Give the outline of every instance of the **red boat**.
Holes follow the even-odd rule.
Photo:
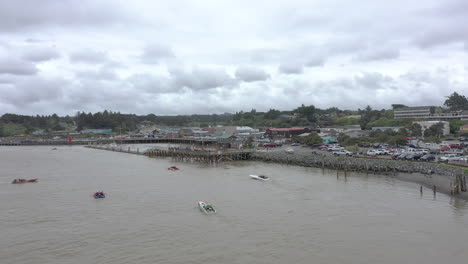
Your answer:
[[[37,177],[36,179],[31,179],[27,180],[23,179],[14,179],[12,182],[12,184],[18,184],[27,183],[36,182],[38,181]]]
[[[173,171],[175,171],[180,170],[180,169],[174,166],[171,167],[167,169]]]

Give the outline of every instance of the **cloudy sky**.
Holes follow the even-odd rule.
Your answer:
[[[95,112],[107,109],[127,113],[166,115],[227,112],[276,109],[289,110],[302,104],[325,108],[335,106],[344,109],[356,109],[370,105],[374,108],[389,108],[392,103],[412,105],[443,105],[444,97],[455,91],[468,96],[468,0],[395,0],[391,1],[377,0],[170,0],[79,0],[0,0],[0,113],[37,114],[73,114],[78,111]]]

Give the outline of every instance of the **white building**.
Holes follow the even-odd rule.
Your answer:
[[[418,122],[413,122],[418,124],[422,126],[422,130],[423,134],[425,130],[429,128],[433,125],[440,123],[442,123],[444,124],[443,129],[443,135],[449,135],[450,133],[450,127],[449,122],[445,121],[416,121]]]

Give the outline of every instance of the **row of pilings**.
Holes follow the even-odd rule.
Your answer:
[[[197,162],[206,163],[210,164],[214,164],[219,163],[225,161],[231,161],[250,160],[252,152],[250,151],[201,151],[179,150],[174,149],[170,150],[152,149],[145,152],[148,157],[171,157],[174,161]]]

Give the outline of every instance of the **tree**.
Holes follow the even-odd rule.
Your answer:
[[[406,105],[400,104],[393,104],[391,105],[393,110],[400,108],[408,107]]]
[[[408,142],[407,141],[405,137],[400,135],[395,135],[397,136],[392,136],[388,139],[388,143],[394,146],[399,146],[404,145]]]
[[[453,111],[460,110],[468,110],[468,100],[465,96],[461,95],[456,92],[455,92],[448,96],[444,104],[446,106],[451,110]]]
[[[323,140],[322,139],[317,133],[313,132],[307,136],[300,139],[301,143],[308,145],[314,145],[323,144]]]
[[[269,111],[264,114],[264,118],[270,120],[274,120],[278,118],[281,114],[281,112],[279,110],[271,109]]]
[[[439,137],[443,136],[443,132],[444,124],[440,122],[431,126],[427,129],[424,132],[424,136],[427,137],[432,137],[441,138]]]
[[[406,128],[400,128],[398,132],[398,134],[402,136],[407,137],[411,134],[410,133]]]
[[[302,105],[294,110],[293,111],[293,112],[297,113],[302,117],[306,118],[309,122],[316,122],[316,118],[315,116],[316,110],[315,106],[312,105],[308,106],[304,106],[304,104],[302,104]]]
[[[416,137],[418,137],[422,136],[422,129],[421,125],[420,125],[417,123],[413,123],[409,129],[411,133],[411,136]]]

